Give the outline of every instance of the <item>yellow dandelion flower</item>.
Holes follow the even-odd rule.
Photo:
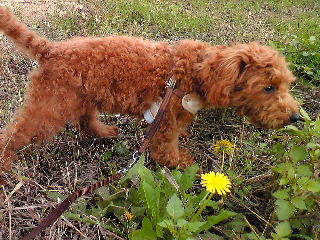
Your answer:
[[[213,151],[217,153],[222,153],[228,155],[230,155],[234,150],[234,146],[230,141],[226,140],[219,140],[211,147],[212,151]]]
[[[133,219],[134,215],[128,211],[125,211],[124,215],[125,219],[125,220],[129,222]]]
[[[201,179],[202,179],[201,183],[206,189],[208,191],[212,193],[216,193],[216,192],[220,195],[224,195],[227,193],[225,192],[230,192],[231,184],[231,182],[227,176],[222,173],[216,172],[218,173],[213,172],[209,172],[211,173],[201,174]]]

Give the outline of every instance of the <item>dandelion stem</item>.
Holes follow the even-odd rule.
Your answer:
[[[213,197],[214,193],[210,193],[210,194],[205,201],[202,205],[198,210],[196,214],[191,218],[191,222],[192,222],[196,221],[203,211],[207,206],[212,197]]]
[[[225,151],[222,151],[222,161],[220,171],[223,172],[224,163],[225,159]]]

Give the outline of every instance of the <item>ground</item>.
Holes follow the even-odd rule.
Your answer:
[[[17,239],[31,226],[35,226],[44,215],[48,206],[53,206],[57,203],[48,197],[48,192],[57,192],[66,194],[89,184],[104,175],[108,175],[127,165],[131,155],[139,146],[145,132],[145,123],[126,116],[112,115],[102,115],[102,119],[109,123],[115,124],[121,128],[121,136],[113,139],[92,139],[83,136],[71,126],[49,143],[38,146],[31,145],[19,151],[19,161],[14,168],[10,183],[0,189],[0,239]],[[270,177],[270,164],[267,156],[255,151],[256,145],[260,143],[269,143],[273,141],[271,137],[274,132],[253,128],[246,119],[237,117],[232,109],[206,111],[202,112],[190,129],[191,136],[182,140],[182,145],[191,149],[197,162],[204,171],[213,170],[219,170],[220,163],[218,158],[208,149],[218,139],[228,139],[235,144],[236,152],[228,159],[229,168],[238,169],[243,168],[238,172],[248,182],[261,184],[261,180]],[[280,39],[279,33],[272,27],[268,17],[272,15],[281,19],[292,15],[298,17],[309,11],[313,5],[307,4],[310,8],[292,7],[285,10],[276,8],[267,2],[259,11],[246,11],[244,16],[234,15],[233,8],[217,4],[215,25],[212,31],[181,34],[168,31],[167,35],[146,33],[139,25],[131,25],[128,34],[174,41],[181,35],[185,37],[195,37],[218,44],[239,41],[247,41],[258,40],[266,43],[270,40]],[[23,94],[27,81],[26,73],[38,65],[20,52],[1,34],[0,39],[0,127],[4,126],[10,119],[14,111],[23,102]],[[67,14],[67,9],[77,9],[81,12],[85,6],[71,1],[1,1],[2,4],[13,8],[21,19],[32,28],[52,39],[62,39],[75,33],[56,31],[51,16]],[[95,225],[79,223],[62,218],[45,231],[48,239],[77,239],[81,236],[93,239],[122,239],[109,231]],[[307,112],[314,118],[320,114],[320,95],[319,88],[307,87],[298,83],[293,86],[292,92],[302,103]],[[92,31],[97,35],[107,34],[107,28],[102,31]],[[154,169],[156,164],[148,159],[147,166]],[[60,12],[59,7],[65,6],[66,12]],[[108,152],[114,153],[111,157],[106,157]],[[258,202],[258,199],[249,199],[253,202]],[[79,31],[79,35],[88,33]]]

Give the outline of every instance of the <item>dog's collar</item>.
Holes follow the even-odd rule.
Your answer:
[[[181,103],[183,108],[187,111],[195,115],[196,113],[204,107],[204,104],[202,99],[198,94],[194,93],[185,94],[181,89],[175,89],[171,92],[174,94],[180,98],[181,98]],[[160,96],[158,100],[158,101],[153,103],[149,109],[144,112],[144,117],[146,121],[150,124],[155,120],[155,116],[157,115],[158,111],[163,100]]]
[[[173,93],[177,96],[181,98],[183,98],[185,95],[184,91],[183,91],[180,89],[177,88],[173,90]]]
[[[204,103],[200,95],[194,92],[185,94],[185,92],[178,88],[175,88],[173,91],[174,94],[182,99],[181,102],[183,108],[187,111],[193,114],[195,114],[204,107]]]
[[[186,93],[180,89],[179,90],[178,88],[173,90],[173,93],[177,96],[181,98],[182,98],[181,103],[184,109],[193,114],[195,114],[204,107],[204,104],[202,99],[199,94],[195,93],[184,94]]]

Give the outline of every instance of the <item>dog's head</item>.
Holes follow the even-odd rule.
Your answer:
[[[198,69],[202,83],[201,89],[205,94],[208,104],[217,107],[235,107],[240,114],[248,116],[253,124],[262,127],[275,129],[295,121],[299,120],[299,103],[290,95],[289,91],[290,85],[295,79],[283,57],[276,51],[268,47],[255,43],[248,44],[238,44],[231,47],[219,46],[208,49],[205,57],[202,63],[198,65]]]

